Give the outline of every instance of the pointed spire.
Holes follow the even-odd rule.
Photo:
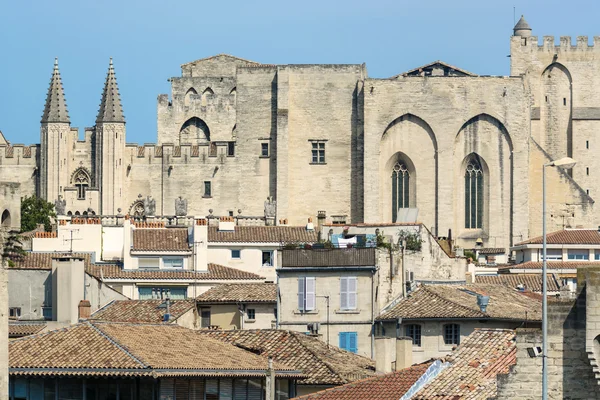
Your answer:
[[[95,123],[110,122],[114,122],[125,123],[125,119],[123,112],[116,78],[113,65],[112,57],[111,56],[108,71],[103,91],[99,112]]]
[[[518,36],[527,37],[531,36],[531,32],[532,30],[530,26],[525,19],[523,14],[517,23],[513,28],[514,36]]]
[[[68,113],[64,91],[58,66],[58,58],[55,58],[54,66],[49,88],[48,91],[44,110],[41,123],[49,123],[53,122],[70,123],[70,119]]]

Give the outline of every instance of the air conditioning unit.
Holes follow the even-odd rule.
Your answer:
[[[307,329],[310,333],[315,335],[318,334],[320,326],[320,323],[311,323],[307,324]]]

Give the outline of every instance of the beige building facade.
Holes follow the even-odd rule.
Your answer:
[[[550,160],[570,155],[579,162],[572,172],[548,169],[549,229],[597,224],[600,219],[593,206],[595,196],[600,193],[595,135],[600,119],[598,101],[600,40],[589,46],[587,37],[579,37],[574,47],[566,37],[556,46],[552,37],[545,37],[541,46],[524,19],[520,20],[511,39],[511,75],[497,77],[478,75],[438,61],[386,79],[368,77],[366,65],[267,65],[222,54],[184,64],[181,76],[171,78],[171,95],[159,94],[157,110],[158,131],[157,144],[127,144],[124,113],[111,60],[95,127],[86,128],[84,141],[79,141],[76,128],[71,127],[60,72],[55,64],[41,125],[41,144],[32,146],[14,145],[0,137],[0,169],[3,180],[19,183],[22,195],[37,194],[57,204],[60,213],[146,216],[171,215],[266,217],[266,222],[285,220],[299,225],[322,210],[340,222],[399,222],[418,218],[435,236],[446,236],[450,229],[459,246],[472,249],[480,238],[484,247],[505,248],[539,233],[541,224],[541,167]]]

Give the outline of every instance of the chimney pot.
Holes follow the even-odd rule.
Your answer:
[[[478,294],[477,297],[477,303],[481,311],[481,312],[485,313],[488,305],[489,303],[490,297],[486,295]]]
[[[79,319],[81,320],[90,318],[91,314],[91,305],[89,301],[87,300],[81,300],[79,303]]]

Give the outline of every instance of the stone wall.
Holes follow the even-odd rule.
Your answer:
[[[600,399],[600,389],[586,352],[586,329],[589,324],[586,317],[586,292],[582,290],[576,300],[549,302],[548,348],[548,399]],[[542,381],[542,357],[529,357],[527,348],[542,347],[542,338],[541,331],[537,329],[517,329],[517,363],[512,369],[510,374],[498,377],[498,394],[497,399],[511,399],[536,400],[541,397]],[[596,308],[595,304],[588,305]]]

